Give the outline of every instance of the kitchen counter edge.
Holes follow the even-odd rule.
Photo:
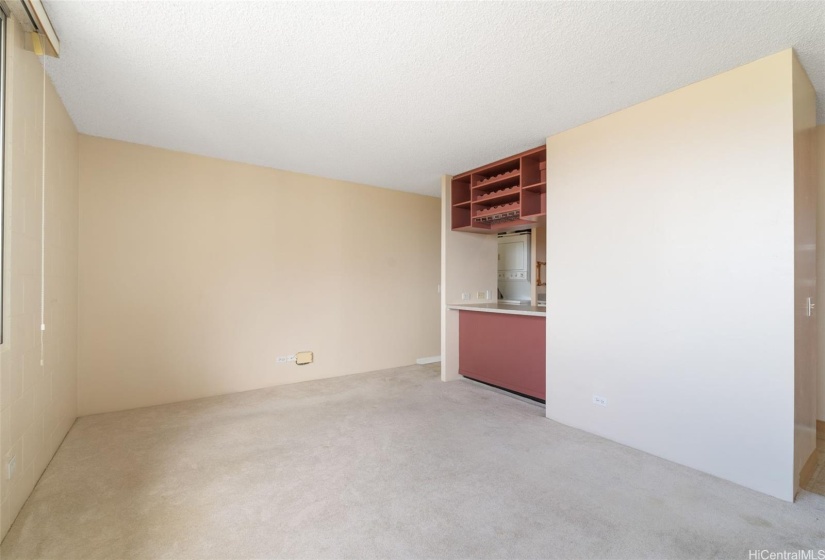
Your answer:
[[[535,306],[506,304],[500,303],[484,303],[482,304],[448,304],[446,308],[461,311],[470,311],[505,314],[546,317],[546,308]]]

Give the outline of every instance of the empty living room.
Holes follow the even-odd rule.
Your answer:
[[[0,0],[0,560],[495,559],[676,559],[825,560],[825,1],[434,1]]]

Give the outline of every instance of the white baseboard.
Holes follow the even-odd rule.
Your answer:
[[[416,359],[416,364],[421,365],[436,363],[441,361],[441,356],[433,356],[429,357],[421,358]]]

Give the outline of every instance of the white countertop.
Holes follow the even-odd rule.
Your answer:
[[[507,314],[546,317],[546,307],[542,307],[527,305],[509,304],[493,302],[495,303],[453,304],[447,304],[448,309],[463,311],[472,311]]]

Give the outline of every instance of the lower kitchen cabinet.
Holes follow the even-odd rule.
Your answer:
[[[470,311],[459,311],[459,373],[469,378],[543,400],[546,396],[546,368],[545,317],[538,316]]]

